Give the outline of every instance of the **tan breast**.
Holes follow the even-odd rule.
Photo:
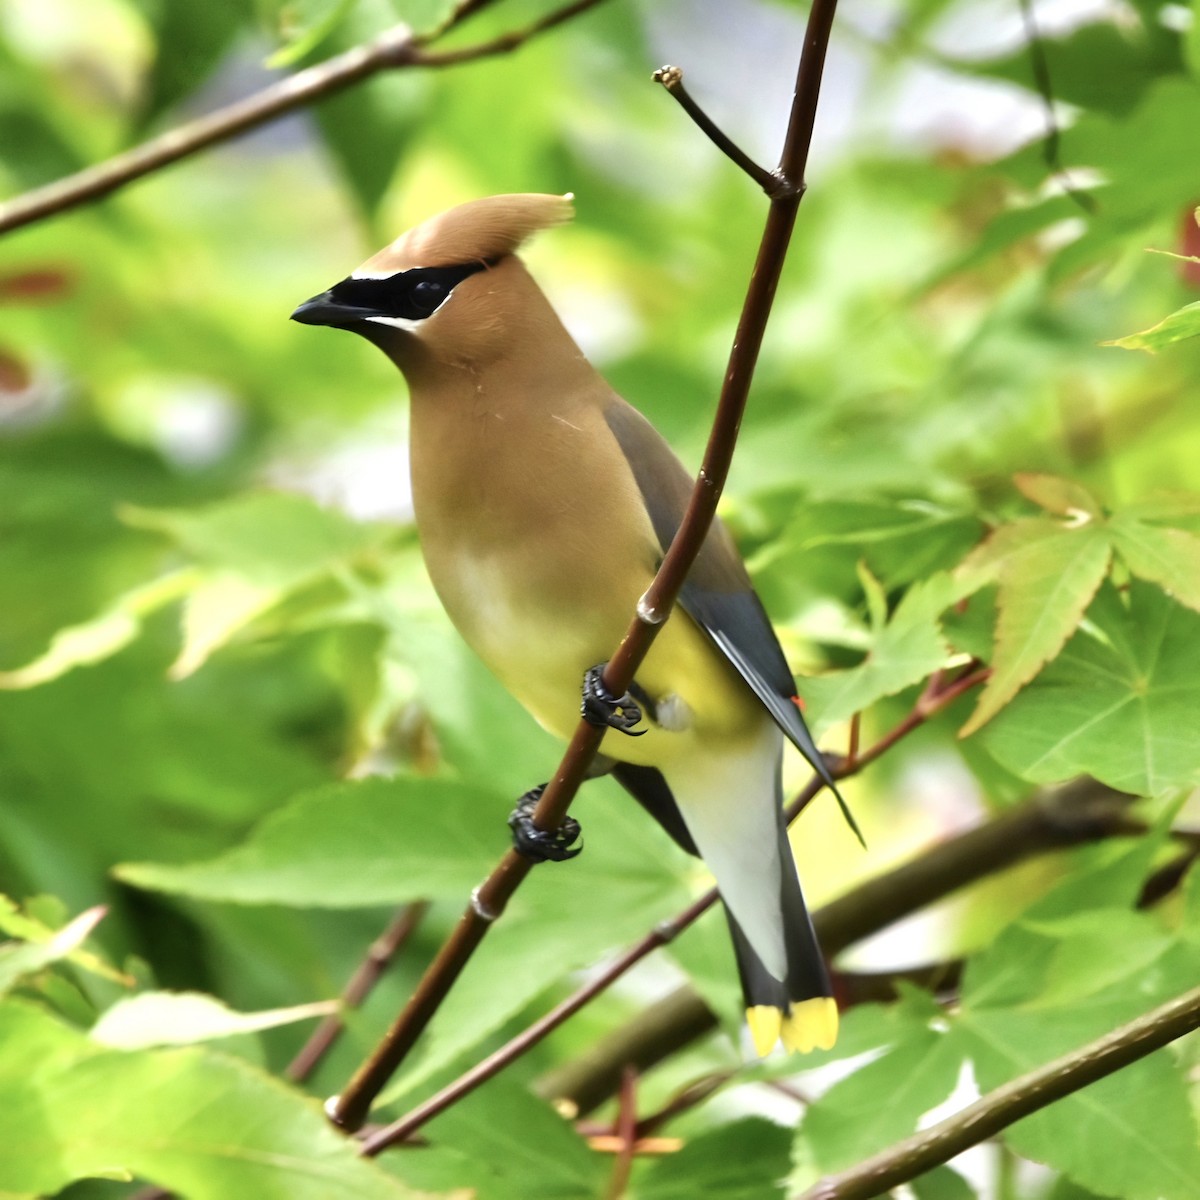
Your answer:
[[[495,390],[500,381],[489,374],[489,386],[414,389],[412,425],[414,503],[429,573],[443,604],[462,635],[499,678],[548,727],[568,733],[576,715],[582,671],[612,654],[655,567],[657,545],[631,474],[596,404],[576,386],[548,405],[516,404]]]

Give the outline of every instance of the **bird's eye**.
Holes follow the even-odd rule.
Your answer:
[[[446,285],[435,281],[424,280],[416,283],[411,289],[410,296],[412,302],[423,314],[430,314],[437,309],[444,300],[448,292]]]

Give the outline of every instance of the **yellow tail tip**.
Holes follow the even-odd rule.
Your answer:
[[[838,1012],[836,1001],[830,997],[817,997],[794,1004],[786,1015],[780,1009],[770,1006],[754,1006],[746,1010],[747,1021],[755,1049],[759,1057],[766,1057],[780,1039],[789,1052],[807,1053],[815,1049],[830,1049],[835,1044],[838,1030]]]
[[[773,1049],[780,1037],[783,1020],[782,1011],[772,1006],[758,1005],[746,1009],[746,1018],[756,1053],[760,1057],[766,1057]]]

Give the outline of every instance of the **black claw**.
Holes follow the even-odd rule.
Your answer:
[[[583,682],[581,714],[586,721],[596,727],[608,727],[630,736],[642,736],[648,731],[633,729],[642,719],[641,708],[628,691],[622,697],[614,697],[603,684],[603,672],[605,664],[600,664],[589,669],[585,674]]]
[[[513,833],[513,848],[523,856],[537,862],[552,861],[561,862],[575,857],[581,852],[582,847],[571,848],[581,835],[581,826],[574,817],[566,816],[557,830],[545,831],[533,825],[532,814],[546,786],[542,784],[523,795],[507,821]]]

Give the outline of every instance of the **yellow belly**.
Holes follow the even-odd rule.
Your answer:
[[[467,642],[505,686],[547,730],[565,740],[571,737],[579,719],[583,672],[612,656],[632,617],[641,585],[601,607],[594,592],[583,589],[578,604],[556,603],[524,575],[513,573],[502,560],[458,557],[451,562],[431,563],[431,572],[446,609]],[[738,741],[758,728],[765,714],[760,703],[732,666],[686,613],[677,608],[658,634],[636,677],[639,686],[659,704],[669,697],[680,728],[664,729],[644,720],[645,737],[629,737],[614,733],[605,739],[605,754],[621,761],[660,766],[677,755],[694,753],[698,738],[707,745],[713,739]]]

